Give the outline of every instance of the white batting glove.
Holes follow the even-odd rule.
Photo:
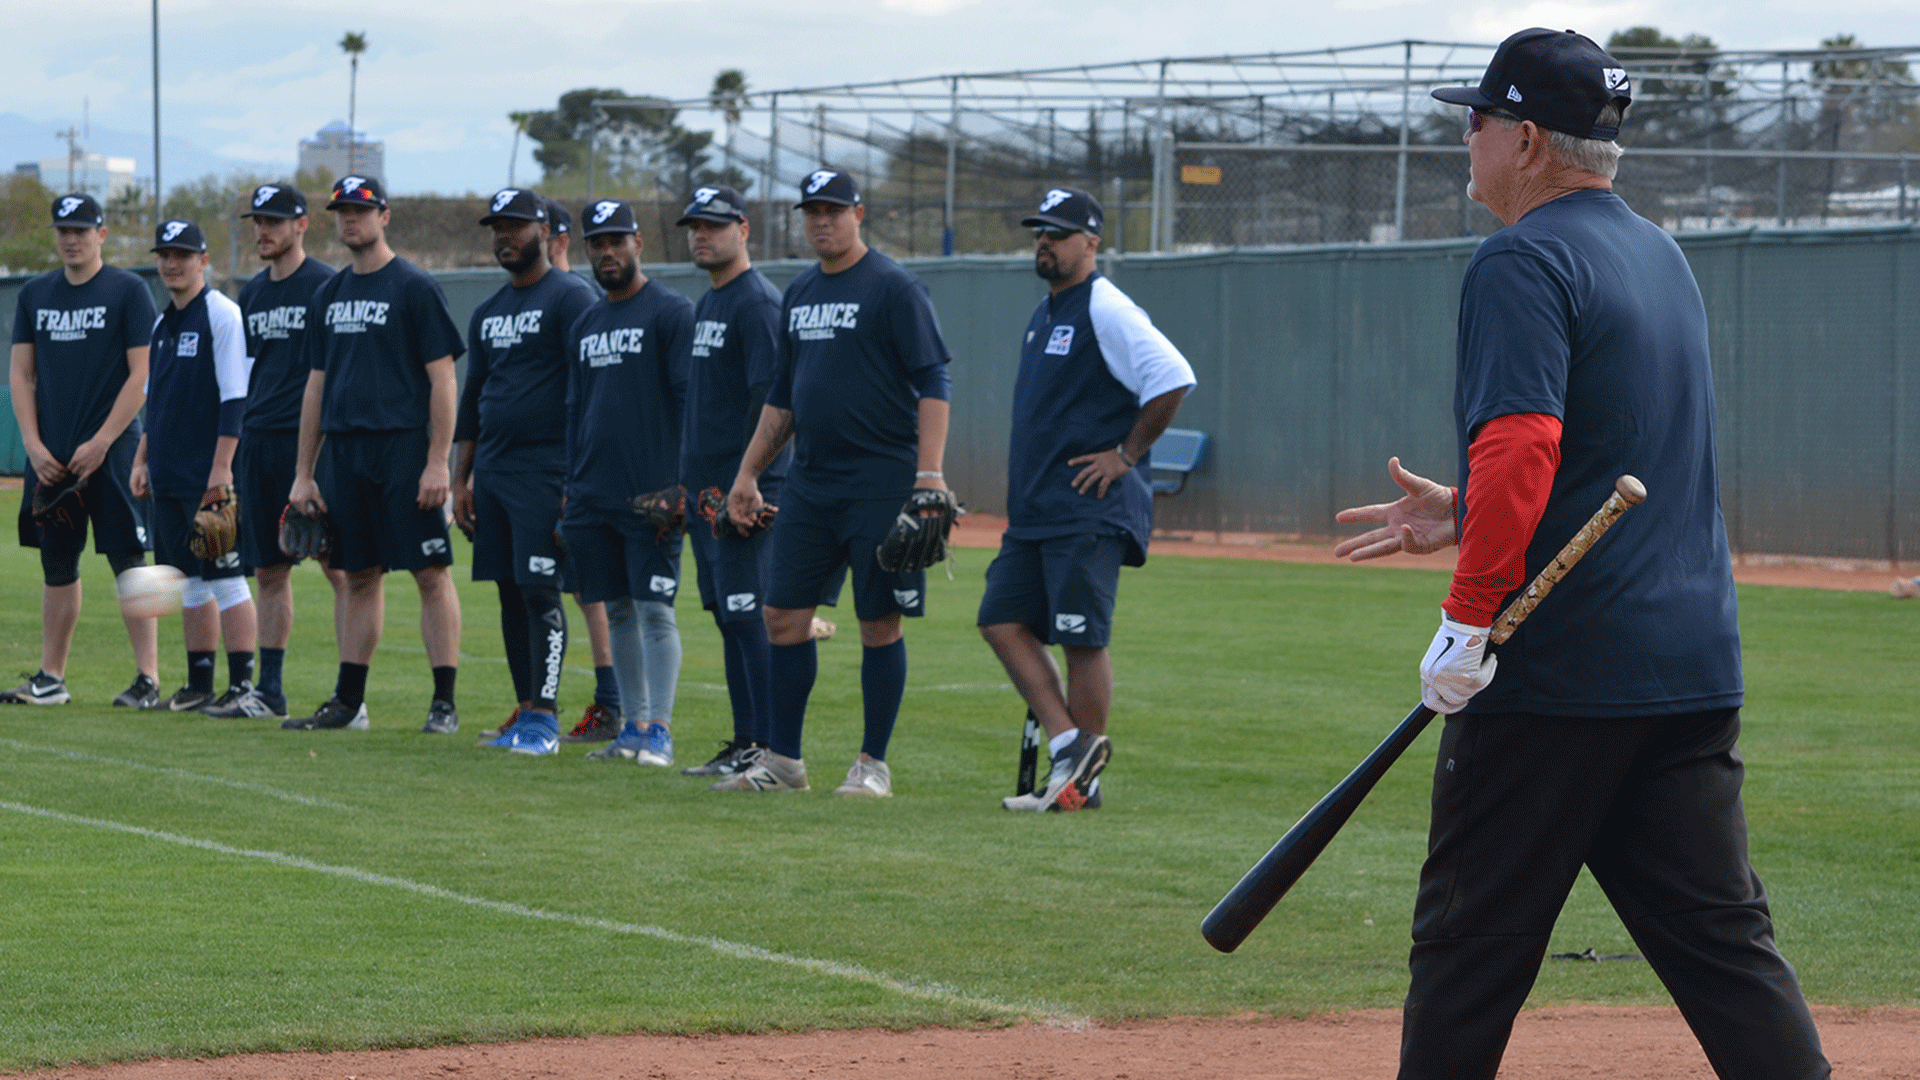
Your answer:
[[[1437,713],[1450,715],[1461,710],[1473,695],[1486,687],[1494,678],[1498,657],[1485,653],[1491,628],[1469,626],[1449,618],[1443,611],[1441,624],[1421,663],[1422,702]]]

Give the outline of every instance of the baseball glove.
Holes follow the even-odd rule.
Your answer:
[[[882,570],[891,573],[914,573],[922,571],[946,557],[948,536],[960,509],[955,496],[948,490],[916,489],[905,503],[892,528],[876,549],[876,560]],[[921,511],[933,509],[935,514],[923,517]]]
[[[235,549],[237,542],[239,506],[236,494],[231,485],[222,485],[208,498],[203,498],[202,505],[192,519],[188,543],[189,550],[197,558],[207,562],[215,562]]]
[[[749,527],[742,529],[731,517],[728,510],[728,496],[716,485],[701,491],[696,512],[709,523],[714,537],[724,539],[748,539],[770,527],[777,513],[777,508],[764,504]]]
[[[67,479],[54,484],[36,483],[32,502],[31,517],[41,527],[71,530],[79,526],[85,516],[83,489],[85,480],[71,474]]]
[[[629,498],[629,508],[657,529],[657,539],[665,539],[669,533],[684,526],[686,494],[683,486],[676,484],[660,490]]]
[[[326,555],[330,551],[332,530],[330,518],[323,512],[310,515],[289,504],[283,511],[280,521],[279,546],[284,553],[294,558],[315,558]]]

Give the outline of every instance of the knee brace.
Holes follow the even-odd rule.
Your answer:
[[[80,554],[78,550],[70,551],[52,550],[44,546],[40,550],[40,558],[43,571],[43,583],[49,587],[62,587],[74,584],[79,578],[79,566]]]
[[[110,554],[106,556],[116,578],[130,568],[147,565],[144,551],[128,554]]]
[[[185,579],[182,595],[182,608],[187,609],[197,608],[214,600],[214,593],[205,580],[197,576],[190,576]]]
[[[251,592],[244,577],[230,577],[215,580],[209,583],[211,594],[218,604],[218,610],[224,612],[237,605],[251,599]]]

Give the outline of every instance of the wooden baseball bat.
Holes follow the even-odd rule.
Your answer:
[[[1414,710],[1350,773],[1293,825],[1215,906],[1202,922],[1202,932],[1208,943],[1222,952],[1233,953],[1318,857],[1381,778],[1437,714],[1423,704]],[[1615,492],[1495,621],[1489,635],[1495,644],[1504,643],[1553,588],[1620,516],[1646,498],[1645,488],[1636,478],[1625,474],[1616,481]]]

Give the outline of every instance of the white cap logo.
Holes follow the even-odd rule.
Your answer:
[[[505,189],[496,194],[491,205],[491,212],[498,213],[514,200],[520,192],[516,189]]]
[[[810,195],[816,193],[838,174],[833,171],[821,170],[815,172],[811,175],[805,188],[805,192]]]
[[[619,203],[615,201],[602,201],[595,204],[594,213],[591,218],[592,223],[599,224],[604,222],[618,209]]]
[[[67,217],[75,213],[83,205],[83,200],[78,197],[69,196],[61,200],[58,216]]]
[[[1626,93],[1629,89],[1629,78],[1624,68],[1603,68],[1603,75],[1607,89]]]
[[[256,190],[253,200],[253,206],[258,207],[263,205],[281,190],[277,186],[269,185],[263,185]]]
[[[343,179],[340,186],[340,190],[342,194],[351,194],[357,191],[364,183],[364,178],[356,176],[350,176]]]
[[[1052,189],[1046,195],[1039,206],[1039,212],[1047,212],[1071,197],[1071,193],[1061,189]]]
[[[692,201],[697,204],[704,205],[709,202],[719,193],[718,189],[710,187],[703,187],[698,189],[694,192]]]
[[[167,223],[162,230],[161,236],[162,242],[171,241],[180,235],[187,226],[187,222],[175,220]]]
[[[1506,98],[1516,103],[1522,102],[1523,98],[1516,86],[1510,84],[1509,89],[1506,94]]]

